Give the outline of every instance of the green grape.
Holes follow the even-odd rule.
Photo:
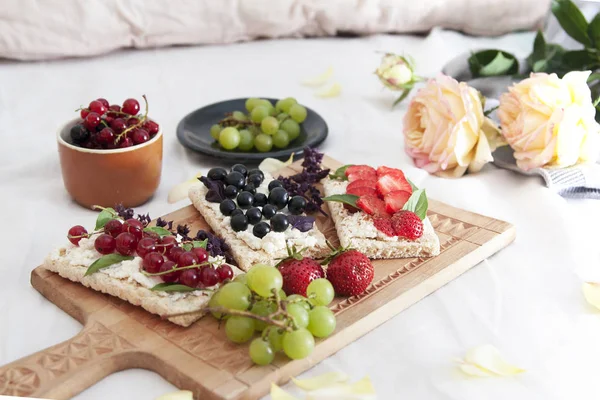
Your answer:
[[[316,305],[320,305],[325,306],[329,305],[333,299],[335,295],[334,289],[331,283],[327,279],[323,278],[313,280],[308,286],[307,289],[307,296],[313,300]]]
[[[273,302],[269,302],[265,300],[260,300],[253,305],[250,311],[254,314],[264,317],[276,311],[276,306]],[[259,320],[255,320],[255,327],[256,331],[262,332],[266,328],[267,324],[264,322]]]
[[[278,121],[282,122],[283,121],[289,118],[289,115],[286,113],[279,113],[276,117]]]
[[[282,287],[283,279],[281,274],[277,268],[268,266],[270,267],[262,267],[258,269],[255,269],[254,273],[249,277],[248,284],[251,290],[252,290],[262,297],[268,297],[272,295],[274,290],[280,290]]]
[[[271,135],[275,134],[278,131],[279,127],[279,123],[276,118],[272,117],[273,116],[268,116],[263,119],[261,123],[261,129],[263,133]]]
[[[250,357],[255,364],[262,365],[268,365],[273,361],[275,354],[270,344],[266,341],[261,338],[255,338],[251,343],[249,347],[249,353]]]
[[[314,348],[314,338],[310,332],[303,328],[301,328],[294,331],[285,333],[283,339],[283,350],[288,357],[292,359],[301,359],[305,358],[311,354]]]
[[[256,137],[259,133],[260,135],[261,131],[259,127],[257,126],[251,125],[253,126],[248,126],[247,129],[248,130],[252,133],[253,137]]]
[[[282,111],[286,113],[288,113],[290,109],[293,105],[297,104],[297,100],[295,98],[289,97],[287,98],[278,100],[276,104],[276,108],[278,111]]]
[[[254,145],[259,152],[267,152],[271,150],[273,146],[273,141],[271,136],[263,133],[257,135],[254,139]]]
[[[208,307],[216,307],[220,306],[218,299],[219,292],[217,290],[212,296],[208,303]],[[214,318],[218,319],[222,319],[225,315],[223,313],[211,312]]]
[[[297,294],[293,294],[289,296],[288,296],[286,300],[289,303],[298,304],[305,308],[307,311],[310,310],[310,305],[307,299],[303,296]]]
[[[245,103],[245,106],[248,112],[251,112],[254,108],[256,106],[260,103],[260,99],[256,98],[248,98]]]
[[[299,123],[301,123],[305,120],[307,115],[307,111],[306,108],[298,104],[294,104],[289,110],[290,115],[293,120]]]
[[[290,141],[289,136],[287,132],[283,130],[278,130],[273,136],[273,145],[278,148],[286,148],[289,144]]]
[[[270,265],[266,264],[257,263],[252,266],[245,275],[246,277],[246,284],[249,285],[249,281],[251,280],[253,275],[258,271],[263,268],[272,268]]]
[[[289,140],[292,141],[296,139],[300,134],[300,127],[298,123],[292,119],[287,119],[281,123],[280,128],[281,129],[287,132],[289,136]]]
[[[227,127],[220,132],[219,138],[219,142],[221,146],[225,149],[230,150],[235,149],[239,145],[240,139],[240,135],[239,131],[235,128],[231,127]]]
[[[218,141],[219,139],[220,133],[222,129],[222,128],[219,124],[215,124],[211,126],[210,130],[210,134],[212,138]]]
[[[235,282],[240,282],[246,285],[247,281],[247,274],[243,273],[236,276],[233,280]]]
[[[225,331],[227,338],[233,342],[238,343],[244,343],[251,339],[253,335],[254,331],[254,321],[252,318],[240,316],[231,316],[227,321],[225,325]]]
[[[270,344],[272,348],[275,352],[279,351],[283,349],[283,340],[284,332],[280,331],[279,329],[275,327],[271,327],[270,329],[269,327],[268,339]]]
[[[304,328],[308,326],[309,320],[309,314],[307,310],[300,304],[295,304],[295,303],[287,306],[286,310],[290,315],[294,321],[297,327]]]
[[[261,122],[265,117],[269,116],[269,111],[266,107],[262,106],[255,106],[251,112],[251,120],[254,122]]]
[[[309,312],[309,323],[307,329],[316,337],[323,338],[328,336],[335,330],[336,326],[336,319],[333,313],[330,309],[325,306],[317,306]]]
[[[250,151],[254,146],[254,137],[250,131],[245,129],[239,131],[240,135],[240,141],[238,147],[241,151]]]
[[[219,291],[218,299],[217,300],[218,304],[224,307],[237,310],[247,310],[250,305],[250,299],[251,293],[247,286],[243,283],[234,281],[223,286]]]
[[[247,115],[244,113],[240,111],[235,111],[232,113],[232,117],[240,121],[247,121],[248,119]]]

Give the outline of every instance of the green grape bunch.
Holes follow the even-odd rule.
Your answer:
[[[274,147],[278,149],[285,149],[300,135],[301,127],[307,116],[307,108],[297,103],[296,99],[289,97],[277,101],[275,105],[266,99],[252,98],[247,99],[245,103],[246,113],[238,110],[226,114],[226,117],[210,127],[210,135],[223,149],[231,151],[235,150],[243,152],[248,152],[255,149],[259,152],[270,152]]]
[[[255,364],[266,365],[272,362],[277,352],[283,351],[285,355],[291,359],[303,359],[311,354],[315,345],[315,338],[324,338],[330,336],[336,328],[336,319],[332,311],[327,307],[333,299],[334,291],[330,282],[323,278],[312,281],[307,290],[307,297],[295,294],[288,297],[282,289],[283,283],[282,275],[276,267],[264,264],[256,264],[245,274],[222,286],[211,298],[207,309],[217,320],[225,322],[225,336],[234,343],[245,343],[251,341],[249,348],[249,356]]]

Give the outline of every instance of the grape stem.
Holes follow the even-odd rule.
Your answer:
[[[229,124],[233,122],[234,123],[238,125],[243,125],[244,127],[249,125],[252,126],[260,126],[260,123],[251,121],[252,120],[241,120],[233,117],[232,113],[226,113],[227,117],[223,119],[218,122],[220,125],[225,125],[229,126]]]
[[[113,142],[116,144],[129,132],[135,129],[142,127],[145,122],[146,122],[148,114],[149,108],[147,99],[145,95],[141,96],[143,97],[145,104],[145,112],[141,119],[139,119],[138,123],[134,125],[130,126],[124,130],[118,135],[115,137],[115,141]]]
[[[193,264],[188,266],[172,268],[172,269],[166,271],[155,273],[149,273],[145,271],[142,271],[143,274],[147,276],[159,276],[168,274],[173,272],[186,270],[189,269],[198,268],[204,266],[216,264],[216,262],[210,262],[208,261],[203,263],[197,264]]]

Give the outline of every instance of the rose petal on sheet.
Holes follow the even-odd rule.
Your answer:
[[[270,393],[272,400],[301,400],[296,397],[288,393],[275,384],[271,382],[271,388]]]
[[[330,66],[326,71],[321,74],[320,75],[304,79],[301,83],[306,86],[316,87],[321,86],[327,82],[330,79],[334,72],[333,67]]]
[[[329,88],[325,88],[315,92],[315,96],[323,98],[331,98],[339,96],[341,92],[341,85],[337,82],[332,84]]]
[[[310,392],[306,400],[374,400],[376,397],[376,392],[369,377],[365,376],[364,378],[352,384],[344,383],[336,383],[331,386],[316,390]]]
[[[334,385],[338,383],[342,383],[346,382],[349,378],[347,374],[340,372],[334,371],[310,378],[304,379],[299,379],[291,378],[295,385],[304,390],[309,391],[320,389]]]
[[[155,399],[158,400],[193,400],[193,394],[191,391],[185,390],[182,390],[174,392],[165,394]]]
[[[274,158],[266,158],[260,163],[258,167],[261,171],[266,172],[273,174],[286,167],[292,164],[293,160],[293,154],[291,154],[288,160],[284,162]]]
[[[590,282],[584,282],[582,286],[582,290],[585,298],[588,303],[598,309],[600,309],[600,283]]]
[[[470,371],[472,376],[487,376],[483,373],[489,372],[489,376],[512,376],[524,372],[525,370],[509,363],[505,360],[498,349],[492,345],[488,344],[484,345],[478,346],[467,351],[464,360],[462,360],[463,364],[468,364],[474,366],[483,371],[482,374],[472,368],[459,365],[459,368],[468,375]]]
[[[184,199],[188,198],[188,192],[190,187],[199,182],[197,179],[203,175],[199,172],[195,177],[183,182],[176,185],[169,191],[168,198],[168,203],[170,204],[178,202]]]

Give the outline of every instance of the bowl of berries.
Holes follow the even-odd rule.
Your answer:
[[[57,138],[61,168],[65,188],[74,200],[82,206],[89,207],[94,205],[109,206],[122,203],[125,207],[132,207],[146,202],[155,192],[160,182],[163,144],[162,131],[158,123],[148,117],[148,100],[143,96],[146,111],[140,112],[140,102],[132,98],[125,100],[122,105],[110,105],[108,101],[102,98],[94,100],[88,106],[78,109],[79,117],[66,123],[57,133]]]

